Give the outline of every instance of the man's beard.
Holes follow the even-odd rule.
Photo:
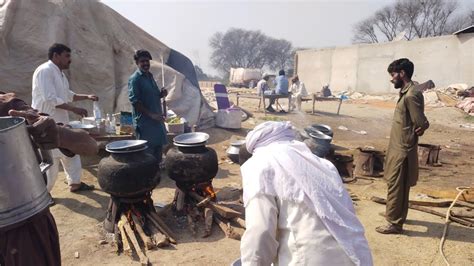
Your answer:
[[[394,88],[399,89],[401,89],[403,86],[403,81],[401,80],[397,80],[394,84]]]

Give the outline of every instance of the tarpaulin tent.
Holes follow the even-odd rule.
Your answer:
[[[185,56],[167,46],[104,4],[95,0],[8,0],[0,2],[0,90],[16,92],[22,98],[31,101],[31,79],[35,68],[47,60],[47,51],[50,45],[56,42],[67,44],[72,50],[72,63],[67,73],[72,90],[78,93],[93,93],[99,95],[101,107],[108,113],[131,110],[127,89],[128,78],[136,68],[133,58],[134,50],[145,49],[150,51],[154,60],[151,63],[151,70],[158,84],[162,85],[161,56],[165,64],[164,74],[166,87],[170,93],[167,98],[168,108],[188,120],[190,124],[196,124],[201,128],[214,126],[214,114],[201,93],[192,62]],[[89,102],[77,102],[91,112],[93,105]]]

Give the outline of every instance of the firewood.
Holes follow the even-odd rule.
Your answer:
[[[177,193],[176,204],[176,211],[180,212],[181,211],[182,211],[184,207],[184,203],[186,194],[182,191],[180,189],[176,188]]]
[[[428,213],[444,218],[446,217],[446,214],[441,213],[431,209],[409,203],[409,208]],[[450,216],[450,220],[458,223],[465,226],[470,227],[474,227],[474,223],[471,223],[470,221],[457,217]],[[386,200],[382,198],[373,196],[371,199],[373,201],[380,204],[386,204]]]
[[[142,240],[146,248],[149,250],[153,249],[154,245],[150,237],[146,235],[142,227],[142,224],[139,218],[134,214],[132,214],[132,219],[135,225],[135,228],[137,232]]]
[[[207,197],[201,201],[196,204],[196,207],[200,207],[198,208],[205,206],[203,205],[207,205],[211,200],[211,197],[209,196]]]
[[[170,245],[170,242],[168,238],[163,234],[162,234],[156,226],[154,226],[153,222],[150,221],[148,224],[148,229],[151,233],[152,234],[151,238],[154,243],[155,246],[159,248],[161,248],[166,247]]]
[[[195,224],[193,219],[191,215],[189,214],[187,214],[187,217],[188,225],[193,236],[195,236],[197,232],[196,231]]]
[[[245,224],[245,220],[241,219],[243,218],[237,217],[230,220],[238,224],[240,227],[245,228],[246,228]]]
[[[128,221],[125,215],[122,215],[120,221],[118,222],[118,226],[120,233],[122,245],[123,254],[124,253],[128,255],[131,255],[131,250],[130,245],[128,241],[126,233],[124,229],[124,224],[127,223],[128,223]]]
[[[214,211],[223,217],[227,219],[230,219],[242,215],[238,212],[234,211],[234,210],[224,206],[216,204],[215,202],[210,201],[205,204],[214,210]],[[201,196],[194,192],[189,192],[189,195],[193,198],[199,202],[203,201],[205,198]]]
[[[147,218],[164,234],[168,237],[170,242],[173,244],[177,244],[176,238],[175,238],[173,233],[172,232],[168,227],[161,219],[156,213],[150,212],[152,213],[147,214]]]
[[[451,213],[452,216],[460,217],[465,218],[474,218],[474,211],[458,210],[452,210]]]
[[[149,264],[149,260],[142,250],[136,237],[134,232],[131,227],[129,223],[125,223],[124,225],[124,229],[127,233],[130,238],[131,242],[139,257],[141,265],[147,265]]]
[[[228,223],[227,224],[215,215],[214,218],[214,219],[220,228],[225,234],[227,238],[236,239],[234,240],[239,240],[241,239],[241,235],[239,233],[235,232],[233,227]]]
[[[204,214],[205,228],[203,238],[205,238],[211,235],[213,220],[213,210],[209,208],[205,208],[204,210]]]

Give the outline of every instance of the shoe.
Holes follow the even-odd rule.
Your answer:
[[[385,234],[402,234],[403,231],[402,226],[397,225],[393,224],[388,224],[384,226],[375,227],[377,228],[375,229],[378,233]]]
[[[270,106],[267,108],[266,109],[267,111],[272,113],[277,112]]]
[[[82,191],[89,191],[94,190],[95,186],[93,185],[88,185],[83,182],[79,183],[81,184],[74,184],[70,186],[70,192],[76,193]]]

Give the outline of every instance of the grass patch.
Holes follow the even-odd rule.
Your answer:
[[[468,115],[467,114],[464,118],[467,122],[471,122],[474,123],[474,116]]]

